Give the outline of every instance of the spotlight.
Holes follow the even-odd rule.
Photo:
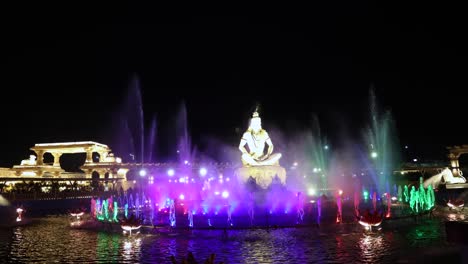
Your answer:
[[[169,176],[173,176],[175,173],[174,169],[169,169],[167,172],[167,173]]]
[[[201,168],[199,171],[199,172],[201,176],[205,176],[207,173],[207,169],[205,168]]]

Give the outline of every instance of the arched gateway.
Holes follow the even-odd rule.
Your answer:
[[[447,148],[449,152],[448,157],[450,161],[451,168],[453,176],[456,177],[463,177],[462,173],[460,169],[459,161],[459,157],[464,154],[468,154],[468,145],[463,145],[459,146],[455,146],[447,147]]]
[[[87,178],[91,178],[93,172],[98,172],[100,176],[104,176],[107,173],[111,179],[113,175],[125,178],[127,170],[121,163],[121,159],[113,156],[109,147],[103,144],[91,141],[83,141],[79,142],[46,143],[36,144],[30,149],[36,153],[37,158],[33,155],[31,155],[29,160],[23,160],[20,165],[16,165],[10,170],[14,171],[17,176],[24,175],[38,176],[42,177],[46,173],[58,176],[65,171],[60,167],[60,158],[62,154],[67,154],[86,153],[86,159],[84,164],[79,168],[85,172]],[[45,164],[43,157],[45,153],[53,154],[54,160],[53,164]],[[93,153],[99,153],[99,162],[94,162],[92,158]]]

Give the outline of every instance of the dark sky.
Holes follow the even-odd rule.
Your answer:
[[[128,9],[105,17],[99,13],[76,12],[70,13],[45,10],[3,9],[8,15],[1,19],[2,56],[0,61],[2,94],[1,111],[0,166],[11,166],[29,155],[28,149],[36,143],[49,142],[92,140],[111,145],[119,132],[116,124],[129,103],[129,82],[135,73],[140,80],[146,124],[156,113],[161,145],[174,133],[171,129],[182,102],[186,104],[189,128],[195,144],[202,144],[202,135],[207,134],[238,144],[236,129],[245,130],[248,118],[256,102],[261,104],[265,127],[274,125],[287,133],[308,127],[313,113],[318,115],[324,132],[332,138],[344,129],[353,136],[358,136],[369,119],[369,89],[373,85],[380,107],[390,110],[395,119],[400,141],[431,157],[445,145],[468,143],[465,129],[466,105],[463,93],[467,86],[465,27],[461,17],[448,7],[438,6],[409,7],[380,7],[363,4],[316,8],[305,14],[287,14],[240,16],[199,16],[184,14],[161,16],[162,11]]]

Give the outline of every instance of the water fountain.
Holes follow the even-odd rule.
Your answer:
[[[342,199],[341,194],[342,196],[341,190],[336,197],[337,209],[337,214],[336,223],[342,223],[343,221],[342,201]]]
[[[410,199],[409,198],[409,190],[407,185],[405,185],[404,188],[404,194],[403,192],[404,197],[404,201],[407,203],[408,203]]]
[[[169,211],[170,209],[169,215],[169,219],[170,225],[171,227],[175,227],[176,225],[176,216],[174,200],[170,200],[170,204]]]
[[[372,198],[372,202],[374,211],[378,210],[377,209],[377,193],[375,192],[373,192]]]
[[[354,210],[355,216],[359,216],[360,214],[359,209],[360,199],[361,201],[360,195],[356,190],[354,193]]]
[[[398,201],[399,202],[401,202],[399,203],[403,202],[403,192],[400,184],[398,187],[397,195]]]
[[[370,124],[365,134],[366,144],[368,148],[368,154],[372,165],[370,168],[371,175],[379,196],[384,193],[392,191],[388,188],[392,183],[391,176],[399,161],[399,146],[392,116],[390,112],[388,111],[382,113],[378,107],[376,97],[374,91],[370,90]]]
[[[293,187],[287,185],[286,169],[279,165],[281,153],[273,153],[272,140],[266,131],[262,129],[258,107],[252,116],[249,128],[243,135],[239,146],[242,164],[230,171],[220,170],[199,158],[195,153],[189,136],[187,122],[187,111],[183,103],[176,118],[177,130],[177,137],[178,163],[169,165],[158,170],[147,171],[158,180],[157,187],[147,186],[147,191],[152,194],[157,204],[166,204],[158,209],[162,217],[168,217],[170,225],[174,227],[176,222],[190,227],[196,224],[199,228],[226,225],[233,226],[234,221],[237,226],[244,226],[303,223],[307,218],[320,220],[324,212],[321,208],[331,208],[329,202],[323,203],[324,200],[313,198],[317,194],[309,188],[311,179],[306,177]],[[311,164],[304,158],[304,167],[310,167],[314,173],[321,175],[318,180],[323,190],[330,189],[327,175],[329,168],[329,149],[321,146],[327,143],[322,138],[318,124],[318,120],[314,119],[314,133],[311,139],[312,145],[319,145],[320,150],[315,149],[313,154],[307,156],[313,157]],[[374,124],[373,128],[378,130],[376,140],[381,142],[386,140],[382,135],[389,136],[388,118]],[[332,196],[336,210],[336,222],[343,222],[343,204],[345,200],[341,193],[336,196]],[[379,183],[370,186],[373,208],[377,210]],[[353,216],[358,216],[361,196],[355,193]],[[390,148],[380,143],[378,145],[386,161],[392,159],[383,152]],[[308,215],[306,208],[314,205],[317,209],[314,213]],[[386,179],[387,174],[372,174]],[[181,216],[185,219],[175,221]],[[298,166],[295,162],[293,170]],[[364,195],[364,199],[368,199],[368,195]],[[387,201],[389,208],[392,203]],[[196,220],[203,217],[203,221]],[[390,170],[384,166],[385,171]],[[394,184],[395,194],[397,188]],[[135,202],[139,199],[136,195]],[[140,205],[136,205],[137,211]],[[217,219],[225,219],[221,222]]]
[[[424,188],[419,188],[416,201],[416,194],[409,194],[407,186],[397,187],[390,179],[390,175],[398,158],[395,149],[397,145],[394,139],[392,118],[389,112],[382,114],[377,109],[375,97],[371,92],[371,121],[366,134],[366,144],[369,148],[369,156],[349,166],[341,166],[338,155],[329,148],[318,122],[318,117],[313,119],[312,132],[304,141],[302,136],[297,148],[290,152],[305,154],[303,158],[289,166],[283,166],[282,153],[273,153],[273,141],[277,140],[275,133],[269,134],[262,127],[259,109],[255,110],[251,116],[250,125],[240,139],[238,159],[239,163],[234,162],[227,166],[214,163],[210,155],[196,153],[189,134],[186,107],[183,103],[175,119],[177,143],[177,162],[158,165],[146,166],[142,179],[149,181],[137,192],[127,193],[123,209],[126,219],[130,208],[138,217],[149,217],[151,223],[165,223],[174,228],[187,226],[193,228],[219,227],[280,226],[326,221],[333,214],[333,222],[342,223],[361,216],[360,207],[369,206],[369,201],[375,213],[381,204],[387,206],[385,216],[389,218],[394,215],[391,211],[393,196],[397,196],[398,203],[409,202],[417,212],[424,204],[428,204]],[[148,142],[150,146],[140,147],[147,150],[147,154],[136,159],[142,161],[153,159],[152,145],[156,140],[156,122],[153,118],[151,125],[152,129],[148,140],[133,138],[129,141]],[[138,81],[133,81],[130,89],[139,121],[143,122],[142,116],[141,95]],[[348,178],[341,178],[352,169],[362,168],[361,164],[367,164],[362,173],[355,173],[351,179],[354,184],[349,184]],[[346,211],[349,195],[354,193],[354,210]],[[144,125],[137,124],[137,130],[140,138],[144,138]],[[106,219],[106,209],[103,205],[96,207],[103,212],[100,217]],[[160,220],[154,219],[155,212]]]
[[[129,83],[124,110],[116,115],[116,124],[118,133],[116,135],[117,137],[113,145],[116,152],[123,154],[123,157],[130,157],[130,162],[139,162],[141,163],[154,161],[154,149],[156,141],[156,137],[157,121],[155,116],[152,117],[149,131],[145,129],[145,117],[143,109],[143,100],[140,81],[138,77],[134,74]]]

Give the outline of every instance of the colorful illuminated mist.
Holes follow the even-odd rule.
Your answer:
[[[263,128],[268,131],[275,147],[274,151],[284,154],[279,164],[287,170],[287,180],[284,186],[274,181],[265,191],[253,182],[239,183],[233,171],[242,166],[238,144],[227,144],[218,139],[213,138],[203,152],[196,152],[189,133],[187,109],[183,102],[173,120],[176,130],[172,133],[177,139],[158,139],[158,141],[176,141],[177,156],[171,162],[156,166],[141,166],[134,175],[138,175],[135,187],[146,194],[145,203],[149,203],[155,207],[157,212],[168,213],[172,203],[175,207],[174,212],[183,212],[192,227],[197,214],[205,215],[210,219],[222,214],[227,221],[232,221],[232,217],[241,216],[253,223],[259,215],[270,215],[274,217],[289,215],[302,221],[305,209],[317,210],[317,203],[323,203],[318,199],[323,195],[333,199],[337,197],[354,197],[356,192],[363,194],[363,199],[368,199],[377,192],[377,197],[382,197],[386,191],[397,197],[396,185],[393,191],[392,173],[399,161],[399,147],[393,120],[390,111],[379,111],[374,93],[371,90],[369,104],[370,118],[366,129],[352,128],[356,130],[364,130],[364,140],[355,140],[340,146],[327,140],[326,132],[321,128],[319,119],[315,115],[311,120],[309,130],[299,131],[293,135],[286,135],[274,128],[275,124],[262,123]],[[135,155],[129,162],[158,162],[153,156],[157,132],[156,121],[153,117],[149,131],[145,131],[145,122],[139,80],[135,78],[130,82],[128,100],[126,110],[121,116],[122,134],[119,138],[118,151]]]
[[[378,107],[376,97],[372,89],[370,95],[370,119],[371,121],[365,135],[368,156],[370,157],[370,173],[374,182],[375,186],[380,193],[387,192],[391,192],[391,186],[393,186],[392,177],[394,169],[398,166],[400,157],[399,150],[400,148],[396,132],[394,121],[390,112],[386,111],[382,113]]]

